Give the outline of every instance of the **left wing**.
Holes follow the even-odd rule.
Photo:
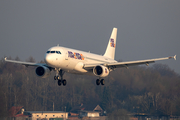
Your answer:
[[[174,56],[167,57],[161,58],[152,59],[142,60],[135,61],[121,62],[108,63],[100,64],[103,65],[111,69],[123,67],[129,68],[127,67],[132,66],[144,64],[149,65],[149,63],[154,63],[156,61],[170,59],[175,59],[176,61],[176,55]],[[84,67],[85,69],[89,69],[93,68],[98,64],[91,65],[93,64],[89,65],[91,64],[85,64]]]
[[[7,63],[8,62],[20,64],[27,66],[47,66],[48,68],[48,65],[44,63],[39,63],[25,62],[13,60],[8,60],[6,56],[4,59]]]

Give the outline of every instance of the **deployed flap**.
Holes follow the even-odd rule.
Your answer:
[[[116,42],[117,32],[117,28],[113,28],[113,30],[111,36],[109,40],[109,42],[106,49],[104,56],[108,57],[112,59],[114,59],[115,54]]]

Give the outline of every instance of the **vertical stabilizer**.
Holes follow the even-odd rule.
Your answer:
[[[114,59],[115,54],[116,42],[117,32],[117,28],[113,28],[110,39],[109,38],[109,42],[106,49],[104,56],[108,57],[112,59]]]

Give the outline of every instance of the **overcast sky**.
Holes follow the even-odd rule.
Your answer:
[[[17,56],[23,61],[27,59],[31,56],[34,57],[37,62],[44,59],[44,54],[49,48],[58,44],[61,46],[72,48],[99,54],[104,54],[113,27],[117,27],[118,31],[115,60],[119,60],[120,59],[124,61],[139,60],[177,55],[177,61],[171,60],[160,61],[156,63],[167,64],[172,69],[180,74],[180,61],[178,58],[180,55],[180,0],[28,0],[0,0],[0,52],[1,50],[0,58],[6,56],[14,58]]]

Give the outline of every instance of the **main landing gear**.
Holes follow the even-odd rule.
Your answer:
[[[63,86],[66,86],[67,83],[65,79],[63,79],[63,74],[64,76],[65,71],[61,70],[57,70],[56,72],[56,76],[54,76],[54,80],[58,80],[58,84],[60,87],[62,83]],[[61,78],[60,79],[60,77],[61,77]]]
[[[101,85],[99,84],[104,85],[105,84],[105,80],[103,79],[97,79],[96,81],[96,85]]]

